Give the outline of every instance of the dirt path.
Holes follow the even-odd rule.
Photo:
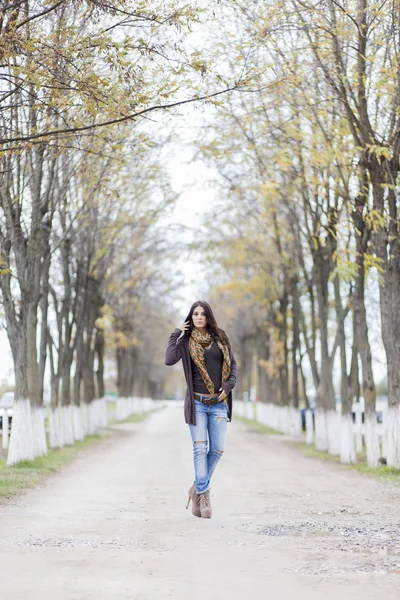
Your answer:
[[[229,426],[226,453],[216,472],[212,492],[214,516],[211,520],[197,519],[185,510],[186,492],[192,478],[191,445],[180,407],[173,406],[152,416],[144,423],[121,426],[120,433],[84,455],[15,504],[0,508],[0,596],[6,600],[46,600],[53,597],[59,600],[139,600],[172,598],[176,600],[266,600],[348,600],[400,600],[400,488],[364,477],[335,465],[303,457],[283,439],[251,433],[236,421]]]

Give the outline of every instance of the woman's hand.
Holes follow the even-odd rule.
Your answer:
[[[182,330],[184,332],[186,332],[189,328],[190,323],[191,322],[187,321],[185,322],[181,325],[178,328]]]
[[[181,334],[179,335],[178,340],[182,337],[184,336],[185,332],[189,329],[190,323],[188,320],[181,325],[177,326],[179,327],[177,328],[181,330]]]
[[[224,391],[222,387],[220,389],[221,393],[217,399],[221,401],[226,399],[227,395],[225,391]]]

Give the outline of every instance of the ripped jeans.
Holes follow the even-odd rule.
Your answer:
[[[202,493],[208,490],[213,472],[224,451],[228,417],[227,405],[223,402],[208,406],[195,399],[196,421],[196,425],[189,425],[191,435],[193,444],[193,452],[196,489],[197,493]]]

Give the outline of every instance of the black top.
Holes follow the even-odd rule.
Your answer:
[[[218,346],[216,342],[214,342],[210,349],[205,349],[204,354],[206,368],[214,385],[214,393],[218,393],[221,386],[222,375],[223,355],[222,351]],[[193,386],[193,391],[202,394],[210,394],[202,378],[200,371],[191,358]]]
[[[165,364],[170,366],[175,365],[178,361],[182,360],[183,368],[187,386],[184,404],[184,414],[186,423],[196,425],[196,413],[193,392],[193,386],[191,362],[189,347],[189,341],[187,337],[180,337],[182,333],[181,329],[176,328],[170,337],[166,351],[165,358]],[[233,353],[231,348],[229,348],[231,367],[230,374],[228,380],[221,386],[227,395],[228,408],[229,414],[229,420],[232,420],[232,390],[235,386],[238,373],[238,367]]]

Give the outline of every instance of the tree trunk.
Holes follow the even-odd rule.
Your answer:
[[[251,381],[252,353],[251,340],[249,337],[241,337],[239,341],[239,353],[238,351],[240,367],[239,386],[237,393],[239,398],[243,398],[245,393],[248,399],[250,395]]]
[[[50,410],[49,421],[49,444],[51,449],[63,447],[63,438],[61,430],[60,410],[59,403],[59,383],[60,385],[59,368],[56,372],[53,349],[53,340],[48,329],[48,347],[50,367],[50,387],[51,391],[49,412]]]
[[[48,316],[49,294],[49,279],[50,257],[50,252],[44,259],[42,282],[42,289],[40,302],[41,318],[41,332],[40,343],[39,366],[39,373],[40,387],[39,392],[40,402],[43,403],[44,397],[44,380],[47,356],[48,338],[48,322],[47,324]]]
[[[96,374],[97,380],[98,394],[98,398],[104,398],[105,394],[104,377],[104,357],[105,343],[103,330],[97,328],[96,331],[95,347],[95,351],[97,356],[97,369]]]
[[[117,349],[117,385],[119,397],[125,398],[133,396],[135,376],[134,377],[135,369],[135,353],[134,348],[127,348],[121,347]]]
[[[270,336],[266,324],[258,329],[257,336],[257,382],[258,400],[265,403],[272,402],[270,386],[270,379],[268,373],[268,364],[270,360]]]
[[[319,384],[317,391],[317,404],[315,416],[316,440],[316,446],[319,451],[328,451],[329,447],[328,426],[328,413],[334,410],[334,392],[332,378],[332,360],[329,354],[328,343],[328,292],[327,279],[322,279],[321,274],[319,274],[317,281],[318,302],[319,306],[320,328],[321,362]]]
[[[398,223],[396,199],[394,190],[388,189],[388,206],[389,222],[378,227],[374,234],[374,244],[376,253],[384,268],[383,283],[380,287],[380,299],[382,330],[382,337],[386,354],[388,370],[388,449],[387,464],[400,469],[400,346],[399,342],[400,336],[400,260]],[[398,166],[394,164],[389,178],[387,171],[391,165],[382,164],[377,157],[371,157],[369,165],[373,190],[374,208],[380,215],[385,216],[385,183],[396,183]],[[372,403],[374,389],[369,396]],[[367,390],[371,382],[366,380]]]
[[[292,353],[292,397],[293,407],[297,409],[299,408],[299,368],[298,355],[300,352],[300,333],[299,302],[298,281],[296,279],[292,281],[293,314],[292,316],[293,330]]]
[[[347,464],[356,463],[356,458],[351,409],[351,405],[349,401],[350,393],[350,379],[347,370],[346,338],[345,333],[345,319],[346,313],[342,306],[339,277],[337,275],[334,281],[335,301],[337,324],[337,340],[340,352],[341,382],[340,390],[341,404],[341,414],[336,416],[339,421],[340,433],[339,445],[335,453],[331,447],[329,451],[332,454],[339,454],[341,462]]]
[[[289,363],[288,340],[288,306],[289,302],[288,293],[285,291],[279,302],[279,317],[277,325],[279,333],[280,351],[282,354],[279,359],[280,403],[284,406],[288,406],[290,401],[289,392]]]
[[[317,242],[318,246],[312,250],[313,256],[313,273],[317,291],[320,332],[320,345],[321,349],[320,358],[321,365],[319,386],[317,390],[317,406],[315,418],[316,432],[316,446],[318,450],[325,451],[329,450],[329,437],[330,423],[336,429],[336,417],[330,415],[335,409],[334,390],[332,378],[332,374],[334,355],[334,349],[331,356],[329,352],[329,333],[328,329],[329,309],[329,291],[328,284],[333,264],[332,257],[336,248],[336,242],[334,234],[337,224],[337,216],[334,209],[328,207],[328,227],[329,235],[325,243]],[[333,432],[330,437],[334,438],[337,433]]]
[[[368,335],[368,328],[365,304],[365,267],[364,258],[370,236],[370,230],[366,225],[363,213],[366,201],[366,195],[368,191],[368,185],[365,173],[360,183],[361,187],[359,196],[355,199],[355,207],[352,215],[356,233],[356,256],[357,274],[355,284],[353,303],[354,307],[354,320],[356,332],[357,344],[361,361],[363,381],[362,385],[365,407],[364,421],[365,425],[365,440],[368,466],[373,467],[378,465],[380,453],[377,427],[376,408],[376,391],[373,374],[371,350]]]

